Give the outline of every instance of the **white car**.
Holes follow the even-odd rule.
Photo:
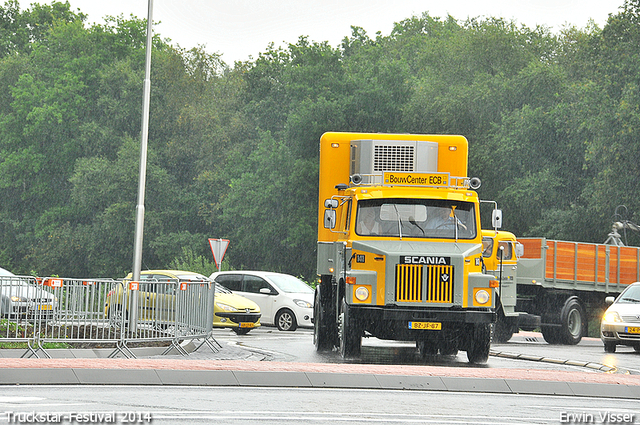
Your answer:
[[[235,293],[251,300],[258,304],[262,313],[261,324],[275,325],[279,330],[292,331],[299,327],[313,327],[312,319],[313,315],[314,290],[301,280],[291,275],[271,272],[255,271],[230,271],[213,273],[210,278]]]
[[[21,318],[31,318],[36,317],[45,318],[49,318],[53,313],[55,301],[55,296],[33,280],[33,278],[17,276],[3,268],[0,268],[0,317],[4,317],[12,319]]]
[[[604,314],[601,323],[601,339],[604,344],[604,348],[605,352],[612,353],[616,352],[616,345],[621,345],[632,346],[636,352],[640,352],[640,282],[631,283],[617,298],[610,296],[605,299],[606,303],[611,304]]]

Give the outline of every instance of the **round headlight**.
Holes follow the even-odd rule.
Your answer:
[[[360,301],[365,301],[369,296],[369,290],[365,287],[357,287],[355,291],[355,297]]]
[[[490,297],[489,293],[486,290],[482,289],[476,292],[475,297],[476,302],[480,304],[485,304],[489,301]]]

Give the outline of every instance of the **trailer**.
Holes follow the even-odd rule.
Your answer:
[[[517,238],[517,242],[522,245],[521,254],[517,259],[517,267],[513,274],[516,285],[501,284],[503,305],[498,304],[498,322],[495,327],[503,332],[494,334],[494,340],[508,340],[514,332],[539,326],[545,340],[552,344],[577,344],[588,332],[588,317],[598,310],[606,308],[605,297],[618,295],[630,284],[640,280],[640,248],[616,245],[554,240],[543,238]],[[498,232],[505,239],[516,238],[506,232]],[[509,302],[515,296],[515,306]]]

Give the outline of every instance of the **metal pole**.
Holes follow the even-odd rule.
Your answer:
[[[143,106],[140,151],[139,182],[138,198],[136,209],[136,222],[132,276],[132,280],[139,283],[142,260],[143,232],[145,207],[144,206],[146,180],[147,150],[149,120],[150,88],[151,84],[150,78],[151,68],[152,36],[152,22],[153,0],[148,0],[148,9],[146,43],[145,77],[143,93]],[[134,331],[137,327],[137,311],[138,291],[132,291],[130,317],[130,330]]]

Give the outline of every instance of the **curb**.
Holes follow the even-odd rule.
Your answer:
[[[479,378],[448,376],[425,376],[295,371],[199,370],[153,369],[100,369],[78,368],[52,368],[38,369],[14,368],[4,369],[0,377],[0,385],[117,385],[140,386],[211,386],[325,388],[391,390],[500,393],[507,394],[548,395],[630,399],[640,399],[640,385],[530,380],[524,380],[505,378]]]
[[[608,373],[614,373],[618,372],[618,368],[597,363],[571,360],[564,360],[546,357],[537,356],[522,354],[518,354],[492,350],[490,353],[491,356],[506,358],[548,363],[565,365],[583,367]]]

